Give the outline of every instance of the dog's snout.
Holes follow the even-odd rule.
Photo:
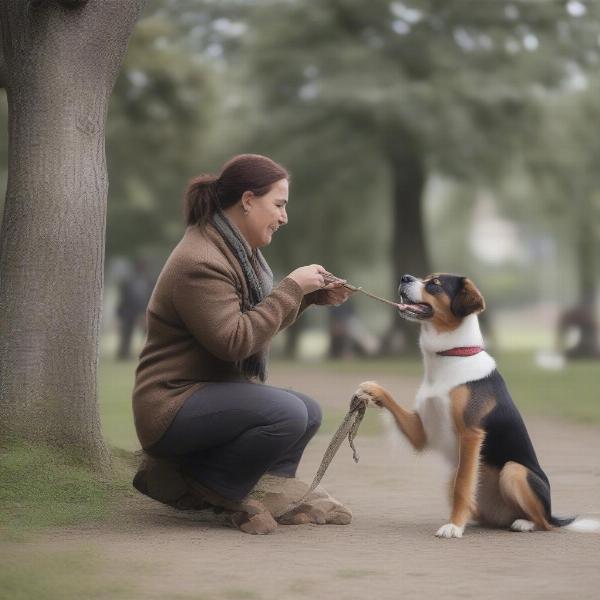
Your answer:
[[[411,282],[416,281],[416,278],[411,275],[407,274],[404,274],[401,278],[401,283],[406,284]]]

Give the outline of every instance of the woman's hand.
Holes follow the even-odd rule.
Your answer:
[[[331,274],[320,265],[310,265],[294,270],[289,276],[299,284],[305,295],[315,291],[319,291],[317,303],[321,305],[331,305],[338,306],[343,303],[350,297],[353,292],[344,286],[346,280],[338,278]]]
[[[298,268],[288,275],[288,276],[296,282],[301,288],[304,294],[307,294],[325,287],[325,275],[329,273],[320,265],[314,264]]]
[[[344,287],[342,283],[334,288],[329,288],[329,285],[320,292],[321,297],[319,303],[322,305],[329,305],[338,306],[347,301],[354,292]]]

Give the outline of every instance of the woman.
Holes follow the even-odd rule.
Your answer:
[[[134,481],[135,487],[151,496],[178,506],[200,500],[229,510],[234,524],[248,533],[269,533],[278,525],[258,497],[264,497],[268,486],[272,497],[286,498],[287,480],[294,478],[303,450],[320,425],[321,413],[316,402],[301,393],[265,386],[268,344],[279,331],[292,324],[309,304],[340,305],[350,294],[341,281],[325,285],[326,270],[320,265],[300,266],[273,288],[273,276],[259,249],[269,244],[275,232],[288,221],[286,212],[289,176],[284,168],[264,156],[248,154],[236,156],[226,163],[219,176],[201,176],[192,181],[185,196],[186,233],[165,263],[149,303],[147,314],[147,338],[136,373],[133,403],[135,426],[142,446],[149,456],[173,461],[182,471],[184,479],[158,465],[154,470],[143,468]],[[313,494],[300,511],[286,517],[279,522],[350,522],[351,513],[331,497],[327,499],[334,517],[310,512],[324,498]],[[266,488],[255,487],[260,479]],[[305,490],[305,484],[291,488]]]

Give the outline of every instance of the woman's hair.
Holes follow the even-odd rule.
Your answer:
[[[257,196],[263,196],[270,191],[272,184],[282,179],[289,179],[289,174],[286,169],[267,157],[255,154],[243,154],[232,157],[223,167],[219,175],[201,175],[193,179],[189,184],[184,197],[184,216],[188,225],[205,226],[217,209],[225,210],[237,203],[241,198],[244,192],[250,191]]]

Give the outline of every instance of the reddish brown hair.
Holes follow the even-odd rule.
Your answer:
[[[184,216],[187,224],[205,226],[217,209],[225,210],[239,202],[244,192],[250,191],[257,196],[262,196],[269,192],[273,184],[282,179],[289,179],[289,173],[285,168],[267,157],[255,154],[243,154],[232,157],[223,167],[219,175],[202,175],[195,178],[190,182],[184,196]]]

